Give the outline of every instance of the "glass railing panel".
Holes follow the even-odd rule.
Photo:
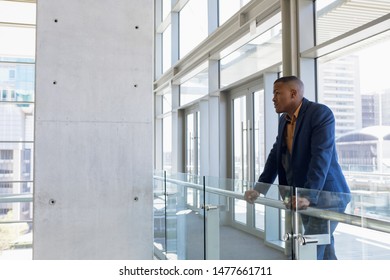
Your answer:
[[[335,258],[343,260],[390,260],[390,219],[389,210],[390,193],[383,186],[376,191],[357,190],[353,187],[349,194],[313,191],[305,189],[254,182],[246,182],[229,179],[196,176],[189,174],[175,174],[162,177],[155,174],[155,213],[165,213],[160,229],[155,222],[155,245],[159,242],[167,259],[300,259]],[[251,203],[247,203],[246,191],[255,189],[261,194]],[[264,210],[260,212],[256,211],[256,206],[261,206]],[[257,227],[261,222],[263,230]],[[255,246],[265,246],[257,250]],[[275,250],[266,252],[264,248]],[[329,246],[333,241],[334,247]]]
[[[205,227],[206,251],[206,259],[220,259],[224,260],[231,259],[252,259],[283,260],[291,258],[290,250],[285,249],[292,246],[287,246],[280,233],[280,226],[285,223],[285,219],[281,220],[280,211],[285,211],[286,208],[281,200],[279,187],[275,185],[257,185],[263,193],[254,203],[248,203],[245,199],[245,192],[252,189],[256,186],[255,182],[246,182],[239,180],[210,177],[205,177],[206,193],[206,223]],[[260,223],[259,220],[265,225],[267,219],[269,227],[265,226],[266,230],[260,230],[256,228],[256,224]],[[255,211],[257,205],[267,205],[262,212]],[[237,220],[237,216],[242,217]]]
[[[176,205],[175,212],[174,222],[177,230],[176,234],[177,240],[177,258],[183,260],[199,260],[205,258],[204,245],[205,247],[204,234],[204,186],[202,177],[191,174],[179,174],[179,173],[171,177],[177,180],[182,180],[184,184],[174,184],[177,188],[175,194]],[[192,203],[188,203],[189,199]]]
[[[233,198],[231,204],[232,202],[233,211],[232,209],[233,218],[234,222],[244,225],[246,225],[248,221],[247,222],[248,211],[247,207],[246,202],[242,199]],[[238,179],[229,179],[219,178],[220,183],[217,185],[221,186],[225,185],[226,186],[221,188],[224,189],[235,192],[235,193],[239,193],[243,194],[246,190],[250,189],[251,187],[250,183],[246,181]],[[215,181],[218,179],[212,179],[210,178],[207,180],[211,181]]]
[[[256,182],[253,187],[261,194],[254,204],[264,206],[264,240],[267,245],[276,248],[282,248],[287,259],[292,259],[293,257],[292,245],[293,239],[291,236],[293,235],[292,230],[293,214],[287,204],[287,202],[291,196],[293,187],[280,185]]]
[[[32,260],[32,238],[33,232],[31,212],[32,206],[32,193],[25,193],[23,194],[0,194],[0,260],[14,260],[12,259],[28,260]]]
[[[332,192],[316,191],[312,191],[297,188],[296,193],[297,199],[292,201],[292,205],[297,208],[297,228],[295,231],[297,235],[296,249],[297,255],[297,259],[305,259],[309,258],[320,259],[363,260],[386,260],[390,259],[390,218],[388,213],[384,206],[389,197],[389,192],[383,192],[374,195],[370,194],[364,194],[354,191],[350,194]]]
[[[214,191],[221,189],[225,187],[231,188],[231,186],[227,186],[228,182],[224,183],[218,178],[210,177],[204,177],[205,192],[204,201],[204,212],[205,218],[204,223],[205,259],[212,260],[216,260],[221,259],[221,253],[220,249],[223,243],[220,237],[221,228],[221,224],[225,224],[225,220],[219,214],[225,211],[224,207],[228,204]],[[223,186],[220,185],[222,182]]]
[[[154,178],[155,176],[153,187],[153,209],[154,231],[154,253],[157,257],[161,259],[165,259],[166,247],[166,200],[165,189],[166,185],[165,180],[165,172],[161,171],[154,171]]]
[[[188,260],[195,260],[204,259],[204,209],[202,208],[204,197],[202,178],[196,175],[176,173],[178,174],[168,174],[165,179],[166,184],[165,189],[165,249],[166,259]],[[193,200],[191,204],[188,203],[189,199]],[[189,192],[190,198],[187,197]]]

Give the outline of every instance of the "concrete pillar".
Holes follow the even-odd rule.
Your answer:
[[[297,32],[297,27],[296,4],[296,0],[280,0],[281,5],[282,21],[282,26],[283,46],[282,50],[283,68],[283,76],[298,75],[299,71],[298,66],[298,60],[299,54],[298,49],[298,41],[296,36]]]
[[[112,0],[39,0],[37,6],[36,98],[34,200],[34,259],[152,259],[153,237],[152,215],[153,131],[153,95],[152,91],[153,37],[153,0]]]

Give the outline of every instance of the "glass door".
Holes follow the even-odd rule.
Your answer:
[[[250,170],[251,172],[250,163],[250,153],[248,152],[250,139],[248,129],[250,124],[247,115],[247,95],[245,94],[233,99],[233,162],[234,178],[235,180],[234,191],[242,193],[246,191],[246,183],[251,177]],[[247,211],[246,202],[242,200],[234,199],[234,212],[233,216],[235,221],[243,224],[247,224]]]
[[[253,172],[254,176],[254,181],[257,181],[264,167],[266,158],[265,149],[265,128],[264,105],[264,90],[263,89],[252,92],[253,108],[253,127],[253,154],[254,168]],[[264,221],[265,209],[264,205],[256,204],[254,208],[255,212],[254,221],[254,225],[257,229],[264,230]]]
[[[199,111],[195,111],[187,114],[186,117],[186,173],[190,174],[199,175],[200,170],[199,157],[200,148],[199,121],[200,115]]]
[[[235,191],[244,192],[249,187],[248,182],[258,181],[257,180],[264,166],[265,161],[264,128],[264,91],[260,85],[249,87],[232,93],[232,111],[233,133],[233,176],[235,180]],[[234,221],[247,225],[254,225],[260,229],[264,229],[264,206],[260,205],[254,205],[255,213],[253,213],[253,206],[248,206],[247,203],[241,200],[235,200],[234,205]]]
[[[188,180],[195,183],[199,183],[200,169],[200,126],[199,128],[200,120],[200,113],[198,108],[186,111],[185,126],[186,134],[185,141],[186,145],[185,162],[185,173],[189,176]],[[200,192],[192,188],[188,188],[186,193],[187,201],[188,205],[199,209],[201,200],[200,196]]]

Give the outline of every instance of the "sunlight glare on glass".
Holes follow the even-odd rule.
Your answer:
[[[386,41],[384,41],[362,50],[356,53],[360,58],[360,75],[361,79],[360,84],[362,92],[373,91],[386,89],[390,89],[390,86],[388,72],[388,67],[390,64],[390,56],[388,55],[388,51],[390,48],[390,38]]]

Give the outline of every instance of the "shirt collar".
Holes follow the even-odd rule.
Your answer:
[[[296,120],[298,117],[300,110],[300,109],[302,105],[302,101],[295,111],[293,115],[294,116],[293,119],[294,120],[292,120],[288,114],[285,115],[286,120],[290,123],[291,123],[291,122]]]

